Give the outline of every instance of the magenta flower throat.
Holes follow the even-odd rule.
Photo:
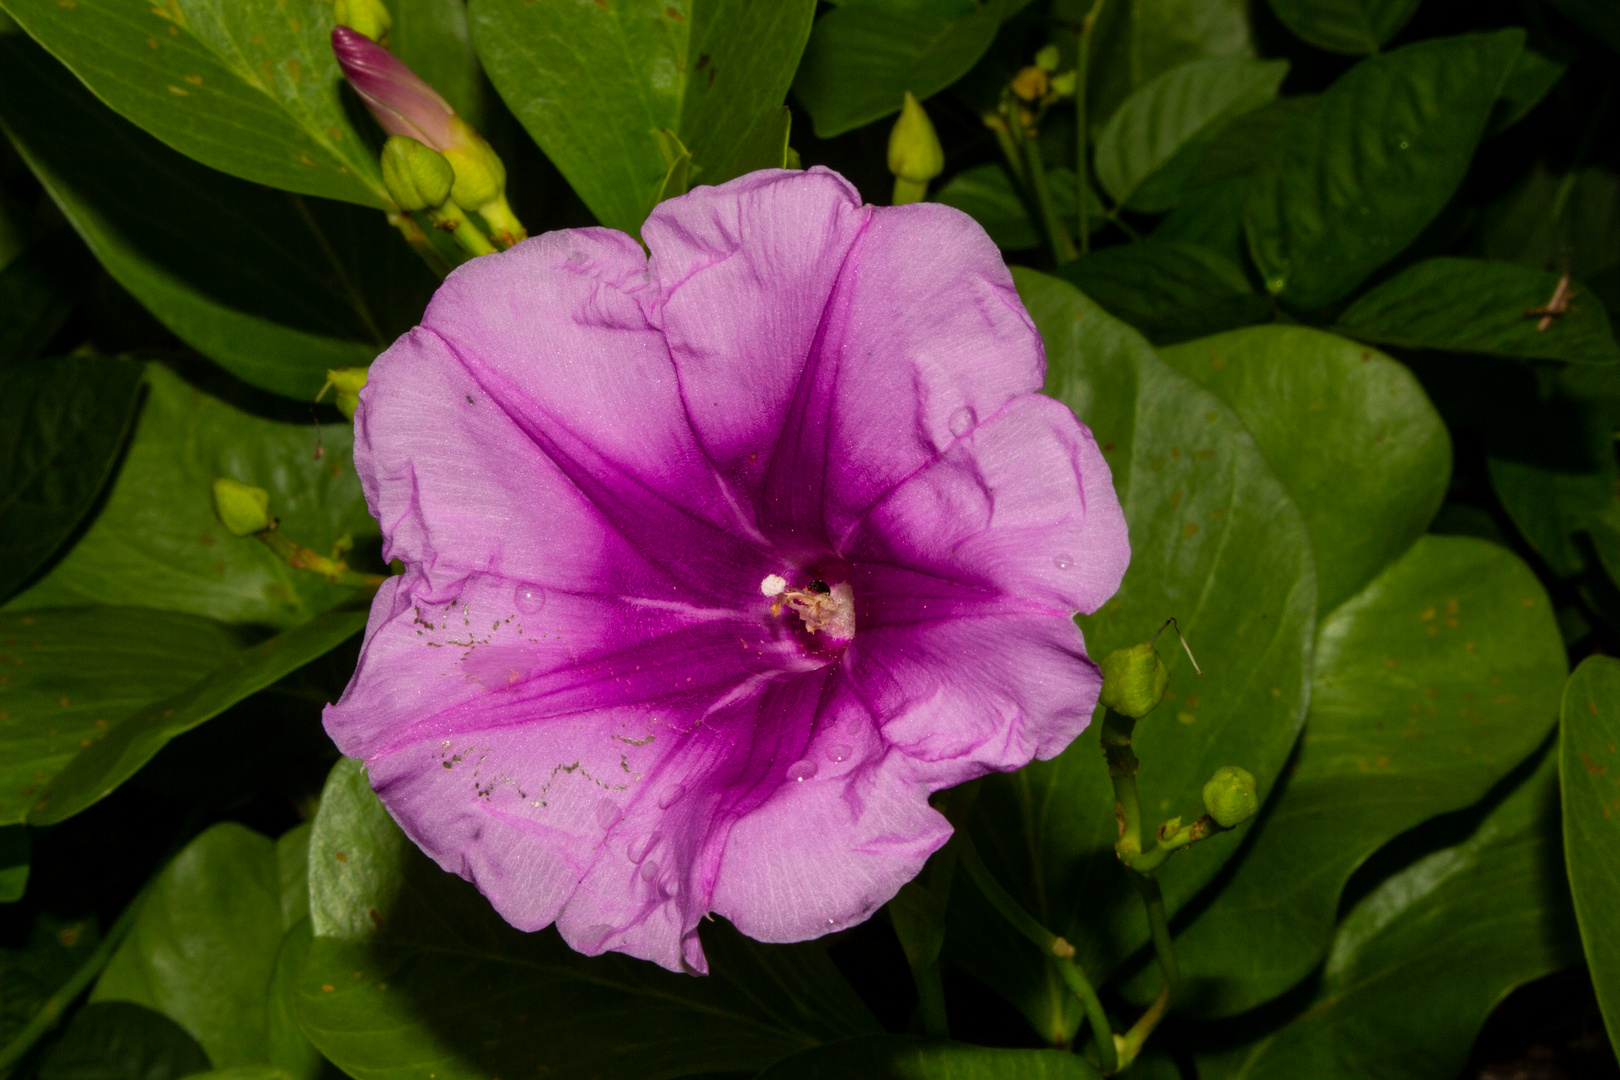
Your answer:
[[[910,879],[951,833],[929,793],[1061,752],[1089,722],[1101,684],[1072,616],[1094,610],[1116,591],[1130,554],[1109,471],[1089,433],[1066,407],[1042,395],[1043,349],[995,246],[968,216],[937,204],[868,208],[836,173],[765,171],[660,204],[642,230],[652,258],[629,236],[602,228],[554,232],[464,265],[442,285],[422,322],[374,362],[356,414],[356,463],[391,557],[406,565],[376,596],[357,674],[325,724],[344,753],[364,760],[373,786],[404,829],[440,865],[473,881],[510,923],[531,931],[551,923],[580,952],[622,951],[679,970],[706,971],[696,924],[711,910],[761,941],[803,940],[862,921]]]

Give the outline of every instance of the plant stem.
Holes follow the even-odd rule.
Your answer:
[[[1100,738],[1115,796],[1115,812],[1119,835],[1115,846],[1117,854],[1127,864],[1142,851],[1141,838],[1141,812],[1136,780],[1139,764],[1131,745],[1135,720],[1111,709],[1106,710]]]
[[[1077,73],[1075,91],[1075,100],[1077,116],[1076,143],[1077,149],[1076,170],[1076,201],[1079,245],[1082,253],[1089,252],[1090,243],[1089,204],[1089,163],[1088,159],[1089,137],[1087,98],[1091,34],[1107,0],[1096,0],[1082,22],[1078,36]]]
[[[925,1035],[937,1038],[949,1038],[949,1027],[939,963],[937,959],[929,963],[911,967],[918,994],[919,1010]]]
[[[1121,1070],[1128,1068],[1139,1054],[1147,1038],[1163,1018],[1167,1010],[1170,997],[1168,986],[1164,986],[1150,1007],[1124,1035],[1116,1037],[1116,1041]]]
[[[1035,919],[996,881],[982,861],[971,840],[964,832],[958,832],[955,839],[960,863],[985,897],[1008,922],[1055,964],[1065,983],[1080,1000],[1091,1024],[1103,1071],[1111,1074],[1119,1068],[1118,1055],[1111,1026],[1094,989],[1080,967],[1074,960],[1074,948],[1063,938],[1054,934]]]
[[[442,279],[447,276],[452,268],[449,263],[433,244],[422,228],[410,215],[397,210],[387,212],[388,223],[398,229],[407,242],[423,260],[432,272]]]
[[[1037,136],[1024,139],[1025,154],[1028,165],[1030,186],[1039,210],[1054,258],[1059,265],[1078,258],[1078,252],[1067,232],[1060,215],[1056,211],[1043,162],[1042,154]]]
[[[132,926],[147,896],[147,889],[143,889],[124,910],[94,951],[74,973],[71,978],[49,997],[34,1016],[0,1052],[0,1076],[5,1076],[59,1020],[65,1010],[89,985],[106,965]]]
[[[1181,977],[1167,921],[1161,889],[1156,879],[1150,875],[1132,872],[1131,876],[1144,902],[1153,943],[1163,979],[1165,992],[1170,998],[1179,993],[1181,988]]]

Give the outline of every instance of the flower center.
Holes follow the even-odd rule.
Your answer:
[[[772,600],[771,614],[779,617],[785,607],[799,616],[807,630],[813,633],[819,632],[836,641],[847,641],[855,635],[855,618],[853,590],[848,581],[831,586],[819,580],[812,581],[803,589],[789,589],[785,577],[771,573],[760,584],[761,593]]]

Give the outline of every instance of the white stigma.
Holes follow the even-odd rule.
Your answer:
[[[760,592],[767,597],[778,597],[786,590],[787,583],[784,577],[776,574],[770,574],[765,577],[760,585]]]

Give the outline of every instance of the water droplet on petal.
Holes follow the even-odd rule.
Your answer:
[[[527,614],[533,614],[539,611],[545,606],[546,600],[545,590],[538,586],[526,584],[520,584],[515,588],[514,603],[520,613]]]
[[[642,862],[650,851],[661,840],[661,833],[655,831],[643,835],[637,838],[630,843],[627,849],[628,856],[632,862],[638,863]]]
[[[661,795],[658,801],[658,805],[660,809],[667,809],[680,800],[684,795],[686,790],[684,785],[678,785]]]
[[[788,769],[787,774],[788,779],[795,781],[802,781],[812,777],[818,772],[818,766],[810,760],[800,760],[791,765]]]
[[[619,822],[622,816],[620,809],[610,799],[602,798],[596,808],[595,815],[599,824],[604,830],[610,829]]]
[[[1074,564],[1074,560],[1072,556],[1065,554],[1054,555],[1053,562],[1054,566],[1062,571],[1071,568]]]
[[[832,746],[827,749],[827,757],[834,762],[842,762],[848,759],[853,753],[853,749],[849,745],[840,743]]]
[[[949,420],[949,428],[953,436],[960,438],[968,433],[976,424],[976,414],[972,407],[964,406],[954,411]]]
[[[639,873],[640,878],[646,882],[651,882],[658,876],[660,869],[658,863],[653,860],[649,860],[641,865]]]

